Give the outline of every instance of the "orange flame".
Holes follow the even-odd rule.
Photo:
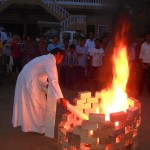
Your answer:
[[[129,72],[129,67],[128,63],[127,54],[126,49],[127,51],[126,42],[126,35],[127,27],[126,29],[124,24],[122,29],[121,32],[118,32],[115,37],[115,43],[113,60],[114,64],[114,72],[113,81],[111,86],[109,89],[105,89],[101,91],[102,100],[100,105],[101,109],[100,107],[101,112],[105,114],[106,116],[105,120],[109,121],[109,117],[110,113],[114,112],[125,111],[128,107],[128,101],[126,92],[126,85],[128,80]]]

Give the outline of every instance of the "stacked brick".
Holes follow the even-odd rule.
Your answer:
[[[75,104],[74,107],[89,116],[89,120],[81,120],[74,114],[73,114],[69,112],[62,115],[62,120],[59,125],[58,130],[58,141],[60,145],[59,149],[64,150],[117,150],[136,149],[138,140],[138,135],[140,127],[141,121],[141,103],[137,100],[132,98],[128,99],[129,105],[131,106],[127,109],[126,113],[122,111],[121,112],[113,113],[110,114],[110,121],[105,121],[105,114],[102,114],[96,113],[96,109],[100,107],[100,103],[101,97],[100,92],[96,92],[94,97],[91,96],[91,92],[87,91],[88,92],[82,92],[78,93],[78,98],[75,98],[74,101]],[[116,124],[117,121],[117,126]]]

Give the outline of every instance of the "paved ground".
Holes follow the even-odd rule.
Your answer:
[[[57,135],[57,130],[56,128],[55,135],[56,135],[55,139],[51,139],[42,135],[35,133],[26,133],[22,132],[20,128],[13,128],[11,123],[12,113],[13,103],[13,99],[15,84],[9,79],[5,79],[4,82],[3,86],[0,86],[0,150],[56,150],[57,148],[57,141],[56,143]],[[140,98],[139,98],[142,103],[142,122],[140,136],[139,145],[138,150],[150,150],[150,97],[145,90]],[[63,89],[64,96],[70,100],[76,97],[77,97],[77,91]],[[59,122],[61,119],[61,115],[64,111],[65,112],[62,108],[58,106],[57,111],[57,118],[56,124],[57,126]]]

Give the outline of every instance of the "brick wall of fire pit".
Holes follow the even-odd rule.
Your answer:
[[[91,92],[87,91],[83,92],[78,93],[78,98],[74,98],[74,108],[79,110],[85,114],[89,116],[89,120],[81,120],[74,114],[69,112],[62,115],[62,120],[59,125],[58,130],[58,136],[59,148],[63,150],[111,150],[134,149],[137,147],[138,137],[141,121],[141,103],[137,100],[133,98],[128,98],[128,102],[130,106],[126,111],[127,112],[120,111],[122,112],[111,113],[110,116],[110,121],[105,121],[105,114],[97,113],[97,110],[101,109],[100,108],[101,94],[100,92],[96,92],[94,97],[91,96]]]

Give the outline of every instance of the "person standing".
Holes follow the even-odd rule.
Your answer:
[[[22,60],[22,64],[23,66],[33,59],[34,58],[36,57],[37,51],[37,43],[33,38],[31,35],[27,35],[25,38],[25,40],[22,44],[22,56],[23,56]]]
[[[95,37],[93,32],[89,32],[89,35],[87,40],[86,41],[85,45],[88,49],[89,54],[90,53],[92,48],[96,47],[95,46]]]
[[[78,60],[76,50],[76,46],[72,44],[72,45],[69,46],[69,52],[66,56],[64,62],[64,63],[66,67],[66,87],[69,89],[74,89],[75,87],[75,85],[77,81],[77,70]]]
[[[48,53],[55,48],[58,48],[63,49],[63,47],[59,42],[59,37],[56,35],[54,35],[52,39],[53,39],[53,43],[50,43],[47,48],[47,53]]]
[[[13,59],[12,72],[12,76],[14,81],[16,81],[18,74],[21,70],[22,68],[22,62],[21,64],[22,60],[22,56],[21,47],[20,37],[18,35],[14,35],[11,44],[10,42],[11,55]]]
[[[100,43],[100,39],[96,38],[98,39],[95,39],[95,47],[91,49],[90,56],[90,65],[91,71],[90,71],[92,74],[92,80],[93,84],[98,91],[97,87],[98,88],[100,85],[100,79],[101,73],[100,75],[101,68],[103,64],[104,51],[103,48],[100,47],[101,41]]]
[[[47,47],[47,43],[46,38],[43,34],[42,36],[41,34],[40,39],[37,44],[36,58],[38,56],[40,56],[46,54]]]
[[[2,80],[4,75],[5,75],[6,71],[5,58],[5,50],[6,46],[5,48],[7,40],[7,35],[4,31],[3,33],[3,27],[0,27],[0,86],[2,84]]]
[[[144,82],[147,89],[150,95],[150,33],[147,33],[146,36],[146,41],[143,43],[142,44],[140,53],[139,57],[142,63],[142,65],[144,72],[144,81],[146,82]]]
[[[76,51],[78,58],[78,72],[80,72],[80,74],[78,76],[78,83],[80,84],[80,88],[82,86],[82,82],[83,84],[86,78],[87,64],[88,54],[88,50],[86,46],[85,45],[86,40],[85,38],[81,38],[79,43],[80,44],[76,46]]]
[[[86,74],[89,79],[91,78],[90,67],[90,55],[91,49],[95,47],[95,36],[93,32],[89,32],[88,39],[86,41],[85,46],[87,47],[88,51],[88,55],[87,66],[87,70]]]
[[[18,76],[15,91],[14,102],[13,111],[13,115],[12,119],[13,127],[21,126],[23,131],[26,132],[34,132],[41,133],[39,134],[45,133],[46,123],[45,124],[46,116],[47,112],[49,116],[49,126],[50,124],[52,130],[49,132],[51,132],[50,137],[54,137],[55,118],[56,112],[56,108],[57,102],[61,101],[60,102],[62,107],[67,108],[67,102],[68,102],[64,97],[60,88],[58,81],[58,76],[56,64],[59,64],[62,60],[64,56],[64,51],[60,49],[57,48],[52,50],[50,54],[45,55],[37,57],[26,64]],[[42,89],[43,86],[48,86],[49,97],[47,94],[47,99]],[[48,107],[47,103],[49,103]]]
[[[67,69],[64,60],[65,62],[65,59],[69,52],[69,39],[64,39],[63,42],[63,48],[65,55],[63,60],[60,66],[60,85],[61,83],[63,87],[66,87],[66,69]]]

